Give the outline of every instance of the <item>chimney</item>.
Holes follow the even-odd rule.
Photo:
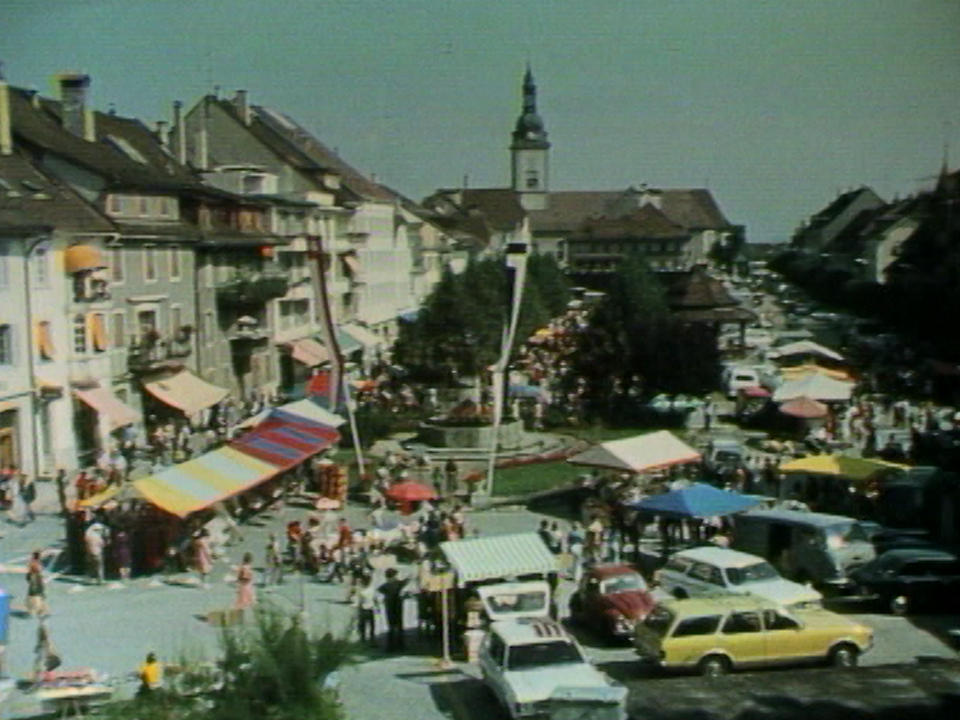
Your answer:
[[[186,129],[183,123],[182,111],[183,107],[182,101],[176,100],[173,104],[173,128],[176,133],[176,145],[175,152],[178,162],[183,165],[187,163],[186,140]]]
[[[76,136],[89,140],[93,129],[92,117],[88,121],[86,109],[86,99],[87,89],[90,84],[90,76],[81,73],[65,72],[57,76],[60,94],[61,108],[61,120],[64,128]]]
[[[9,93],[9,85],[2,74],[2,68],[0,68],[0,156],[6,156],[11,155],[13,151],[12,136],[12,126]]]
[[[155,133],[158,141],[164,150],[169,150],[169,130],[167,121],[161,120],[156,122],[156,129]]]
[[[252,120],[248,97],[248,91],[241,89],[236,91],[236,95],[233,101],[236,110],[244,124],[248,126],[250,125]]]
[[[196,162],[197,167],[202,171],[209,169],[208,125],[208,121],[210,116],[210,101],[216,98],[208,95],[204,97],[201,110],[199,136],[197,144],[198,148]]]
[[[27,89],[27,95],[33,108],[38,110],[41,109],[41,98],[38,91],[35,87],[31,87]]]

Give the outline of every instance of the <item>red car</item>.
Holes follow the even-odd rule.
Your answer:
[[[643,577],[632,566],[620,564],[604,564],[593,566],[585,570],[579,586],[570,599],[570,618],[572,622],[587,625],[616,638],[632,638],[635,624],[645,619],[656,603]]]

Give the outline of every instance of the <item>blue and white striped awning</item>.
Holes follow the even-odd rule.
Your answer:
[[[465,539],[440,543],[440,548],[455,571],[460,583],[502,578],[515,578],[526,575],[556,573],[560,570],[557,558],[546,546],[538,534],[532,532]]]

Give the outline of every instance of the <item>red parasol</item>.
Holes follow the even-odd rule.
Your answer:
[[[786,414],[797,418],[806,419],[814,419],[826,417],[830,409],[823,403],[805,396],[801,396],[783,403],[780,407],[780,411]]]
[[[751,386],[751,387],[740,388],[740,392],[743,396],[751,398],[763,398],[770,397],[771,394],[769,390],[760,386]]]
[[[398,483],[393,485],[386,490],[386,496],[390,499],[397,502],[410,502],[430,500],[436,497],[436,493],[434,489],[420,483],[409,481]]]
[[[412,511],[412,503],[420,501],[430,500],[436,498],[436,493],[433,488],[427,486],[422,484],[410,481],[405,481],[391,486],[386,490],[385,494],[387,498],[400,504],[402,514],[410,514]]]

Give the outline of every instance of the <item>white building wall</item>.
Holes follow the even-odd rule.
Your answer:
[[[393,205],[382,203],[365,203],[359,207],[353,219],[353,224],[359,231],[368,233],[364,244],[357,254],[362,268],[363,284],[360,290],[360,301],[357,310],[357,320],[372,326],[386,325],[394,322],[399,312],[415,305],[410,279],[413,265],[404,225],[397,225],[394,220],[395,209]]]

